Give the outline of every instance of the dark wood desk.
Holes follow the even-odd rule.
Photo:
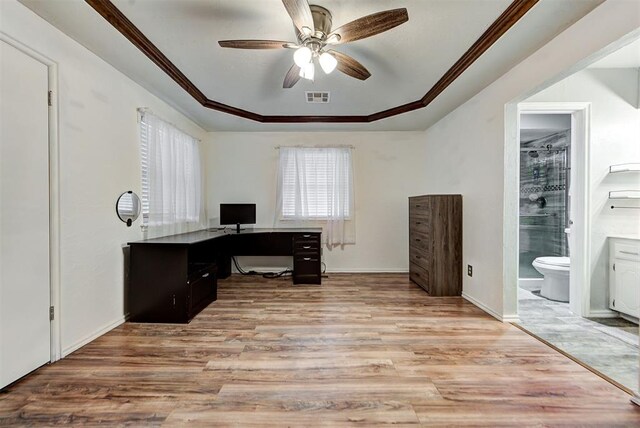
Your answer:
[[[139,241],[130,242],[130,289],[129,298],[130,320],[136,322],[153,322],[186,323],[205,307],[217,298],[217,278],[227,278],[231,273],[231,256],[293,256],[293,283],[321,284],[321,228],[306,229],[247,229],[239,233],[229,230],[206,230]]]

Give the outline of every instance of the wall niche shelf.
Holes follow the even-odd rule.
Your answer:
[[[640,163],[624,163],[626,164],[611,165],[610,168],[609,173],[635,172],[640,172]]]
[[[609,194],[609,199],[640,199],[640,190],[620,190],[616,191],[610,191]]]

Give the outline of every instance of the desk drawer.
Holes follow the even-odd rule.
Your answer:
[[[309,261],[300,261],[294,263],[294,271],[297,275],[314,274],[320,274],[321,268],[319,260],[311,260]]]
[[[208,269],[202,270],[193,275],[191,275],[189,281],[187,281],[187,311],[188,319],[190,319],[207,306],[217,299],[217,288],[216,265],[211,265]]]
[[[294,283],[298,283],[298,279],[310,276],[317,276],[313,283],[319,283],[321,272],[321,263],[319,255],[315,254],[304,254],[302,255],[295,255],[294,258],[293,269]]]
[[[297,234],[299,235],[294,235],[293,240],[293,246],[295,250],[297,247],[308,246],[313,246],[316,248],[320,247],[320,234]]]
[[[297,241],[299,242],[294,242],[294,246],[293,250],[295,254],[300,253],[307,252],[311,252],[318,253],[320,248],[320,246],[319,242],[315,242],[311,241],[307,242],[303,241]]]

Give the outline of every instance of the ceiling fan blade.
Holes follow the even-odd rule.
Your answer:
[[[309,29],[311,33],[314,31],[314,26],[312,14],[307,0],[282,0],[285,7],[295,26],[301,34],[306,34],[308,30],[304,30],[305,27]]]
[[[375,13],[352,21],[338,28],[332,32],[330,36],[336,34],[340,36],[339,40],[332,41],[333,44],[340,44],[362,39],[384,32],[404,23],[408,21],[409,17],[406,8],[399,8]]]
[[[371,73],[361,64],[353,58],[347,55],[337,51],[333,50],[329,50],[328,52],[335,57],[338,62],[337,65],[337,69],[345,74],[360,80],[365,80],[371,76]]]
[[[290,43],[285,41],[267,40],[225,40],[218,42],[221,47],[225,48],[248,49],[276,49],[283,48]]]
[[[285,78],[283,84],[283,88],[292,88],[300,79],[301,78],[299,74],[300,72],[300,67],[298,67],[295,63],[288,71],[285,76]]]

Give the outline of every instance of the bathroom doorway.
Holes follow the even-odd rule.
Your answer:
[[[608,280],[597,277],[598,267],[592,242],[603,222],[594,212],[609,220],[611,209],[608,200],[603,207],[593,198],[599,193],[590,186],[590,175],[598,171],[598,165],[607,162],[598,151],[607,141],[594,134],[595,142],[591,143],[591,103],[535,102],[535,95],[530,103],[520,103],[519,138],[518,309],[519,326],[599,374],[628,392],[638,390],[638,329],[637,320],[603,306],[611,299]],[[594,185],[606,184],[606,177]],[[621,155],[617,155],[616,162],[622,162]]]
[[[564,113],[542,113],[525,112],[520,115],[520,177],[519,222],[519,288],[550,300],[569,303],[570,263],[569,242],[571,162],[571,115]],[[543,281],[543,274],[552,277],[553,281]]]
[[[588,168],[590,103],[541,103],[520,103],[519,138],[518,294],[518,312],[520,316],[528,300],[521,297],[531,295],[566,306],[567,310],[579,317],[589,316],[590,305],[588,245],[589,229],[588,212]]]

